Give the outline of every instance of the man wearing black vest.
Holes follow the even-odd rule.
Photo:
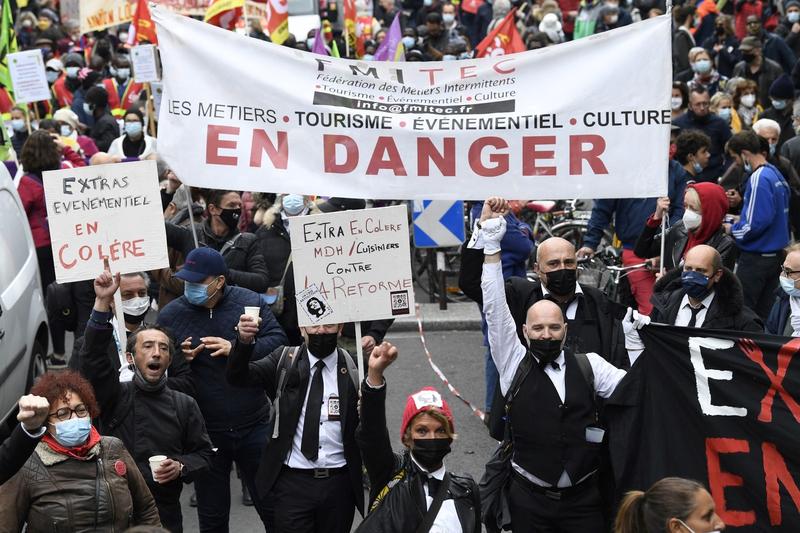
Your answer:
[[[264,387],[277,412],[273,427],[257,473],[256,484],[259,494],[265,495],[274,510],[274,533],[349,533],[356,508],[363,514],[364,504],[361,455],[354,437],[359,420],[357,411],[358,394],[352,374],[357,371],[351,355],[337,348],[337,341],[342,328],[341,324],[318,325],[300,328],[306,342],[299,347],[279,348],[263,359],[251,361],[253,341],[258,330],[257,320],[242,314],[238,326],[238,337],[228,358],[226,378],[231,385],[242,387]]]
[[[508,502],[514,531],[602,532],[604,528],[603,506],[597,476],[604,430],[600,427],[595,397],[609,398],[625,373],[595,353],[586,353],[585,358],[591,367],[592,379],[588,380],[575,353],[564,345],[567,328],[561,308],[551,300],[540,300],[528,308],[523,329],[528,348],[517,337],[515,323],[507,304],[500,259],[500,241],[505,231],[506,202],[500,198],[489,198],[484,205],[476,244],[483,246],[485,256],[482,277],[483,309],[486,316],[491,352],[499,373],[501,393],[506,396],[513,382],[519,383],[515,400],[511,404],[509,419],[513,440],[512,477]],[[520,367],[524,373],[522,379],[515,378]],[[631,365],[640,352],[631,352]]]

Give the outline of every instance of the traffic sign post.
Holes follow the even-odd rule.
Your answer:
[[[422,200],[413,202],[413,208],[412,213],[415,248],[433,248],[456,247],[461,245],[465,239],[464,214],[464,201],[442,201]],[[436,277],[440,286],[439,297],[440,309],[447,309],[446,279],[447,275],[443,251],[438,251],[434,254],[429,250],[429,292],[432,303]]]

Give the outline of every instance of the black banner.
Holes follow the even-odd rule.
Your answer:
[[[679,476],[698,480],[708,487],[716,503],[718,513],[732,531],[800,532],[800,358],[800,339],[722,331],[649,325],[639,332],[647,348],[607,404],[610,449],[618,488],[621,492],[634,489],[646,490],[653,482],[666,476]]]

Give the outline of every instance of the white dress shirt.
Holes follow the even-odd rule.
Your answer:
[[[688,295],[685,295],[681,301],[678,313],[675,320],[675,326],[687,327],[691,319],[692,313]],[[716,292],[712,291],[701,301],[703,307],[697,314],[697,315],[694,327],[698,328],[702,327],[708,310]]]
[[[501,391],[504,396],[507,394],[519,365],[529,350],[519,340],[515,323],[506,302],[504,281],[502,275],[502,264],[498,263],[484,263],[482,277],[483,309],[487,323],[488,338],[492,356],[498,371]],[[594,374],[595,392],[599,397],[608,398],[625,375],[625,371],[617,368],[595,353],[586,353]],[[563,403],[565,399],[565,359],[563,350],[555,361],[559,365],[558,370],[547,364],[544,371],[550,380]],[[526,471],[512,461],[512,466],[521,474],[538,485],[547,487],[549,484]],[[556,486],[567,487],[573,484],[565,470]],[[631,357],[631,364],[635,363],[635,357]]]
[[[462,533],[462,527],[455,506],[454,499],[446,497],[444,500],[430,529],[430,533]],[[429,473],[414,459],[412,451],[411,458],[413,462],[423,474],[434,478],[440,481],[443,480],[446,470],[444,465],[437,470]],[[430,494],[428,484],[423,477],[424,492],[426,499],[426,509],[429,509],[433,502],[433,494]]]
[[[309,461],[301,451],[303,431],[309,393],[312,379],[318,370],[314,366],[320,359],[307,351],[310,367],[310,373],[304,401],[293,440],[291,451],[284,463],[291,468],[307,469],[320,468],[338,468],[346,465],[343,442],[341,420],[331,421],[327,416],[330,396],[339,397],[337,370],[338,362],[338,353],[335,349],[334,352],[322,359],[326,363],[323,372],[323,402],[319,407],[321,411],[320,419],[319,446],[318,457],[316,461]]]
[[[575,296],[568,306],[566,310],[565,315],[566,320],[574,320],[576,315],[579,303],[579,299],[576,295],[583,295],[582,289],[579,283],[576,282],[575,292]],[[541,284],[541,288],[544,298],[547,298],[551,293],[547,289],[544,284]]]

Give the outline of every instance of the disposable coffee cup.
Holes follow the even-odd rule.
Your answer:
[[[155,481],[158,482],[155,472],[158,467],[159,468],[162,462],[168,458],[163,455],[156,455],[149,458],[149,463],[154,482]]]
[[[255,319],[256,321],[259,319],[260,315],[260,307],[256,306],[247,306],[245,307],[244,308],[244,314]]]

